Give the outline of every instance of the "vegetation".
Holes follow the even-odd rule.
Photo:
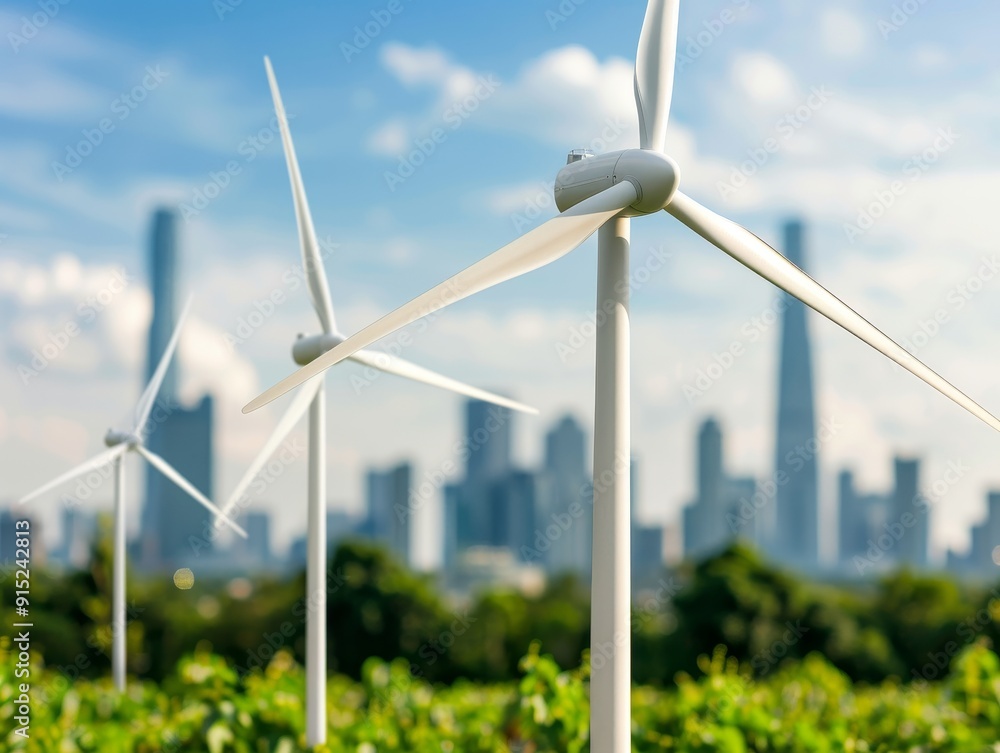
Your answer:
[[[635,751],[816,751],[925,751],[1000,752],[1000,660],[991,649],[1000,634],[1000,590],[968,588],[942,578],[898,573],[863,586],[805,583],[767,565],[752,552],[737,546],[709,560],[667,574],[636,600],[633,626]],[[116,697],[109,680],[109,556],[102,544],[88,571],[59,575],[33,570],[31,592],[33,670],[30,740],[15,737],[18,688],[10,642],[0,643],[0,737],[8,746],[31,751],[183,751],[292,753],[303,748],[304,624],[309,603],[303,577],[239,584],[200,581],[192,590],[179,591],[170,582],[132,579],[129,596],[129,671],[133,678],[126,697]],[[496,751],[581,753],[589,750],[587,664],[589,609],[586,590],[572,578],[557,579],[537,598],[506,591],[482,593],[460,608],[444,602],[430,578],[409,572],[377,548],[356,542],[340,547],[331,559],[328,601],[331,675],[329,682],[330,751],[377,753],[384,751]],[[0,614],[7,625],[17,621],[9,610]]]
[[[638,752],[735,753],[758,751],[784,753],[844,751],[974,753],[994,751],[1000,722],[1000,659],[978,641],[960,652],[949,676],[939,683],[904,686],[891,680],[874,687],[858,687],[817,653],[783,667],[761,681],[721,650],[699,660],[700,678],[680,674],[673,689],[634,688],[633,750]],[[0,643],[0,718],[9,749],[34,752],[205,751],[212,753],[289,753],[304,750],[304,671],[281,649],[265,669],[254,669],[241,678],[222,658],[202,651],[184,659],[160,687],[148,681],[131,683],[125,697],[116,696],[108,679],[70,683],[57,672],[36,676],[29,739],[18,738],[14,716],[16,692],[6,637]],[[586,670],[561,671],[551,657],[539,655],[536,643],[521,663],[520,681],[485,685],[459,681],[450,686],[435,686],[413,676],[406,661],[365,660],[359,683],[340,675],[329,679],[329,744],[323,750],[341,753],[508,751],[540,753],[582,753],[589,751]]]

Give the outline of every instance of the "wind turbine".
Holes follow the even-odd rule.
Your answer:
[[[323,380],[315,380],[296,395],[271,435],[223,507],[224,514],[247,503],[242,499],[247,489],[264,465],[305,413],[309,411],[308,500],[306,666],[307,745],[313,747],[326,741],[326,605],[327,583],[326,480],[326,406]],[[300,365],[308,364],[346,339],[336,328],[331,297],[287,119],[274,73],[269,58],[265,57],[265,66],[281,133],[291,185],[299,237],[310,297],[322,330],[322,334],[299,337],[292,346],[293,359]],[[535,409],[504,397],[459,382],[387,353],[355,349],[349,358],[365,366],[522,412],[537,413]]]
[[[241,536],[247,538],[245,530],[230,519],[164,459],[144,446],[145,432],[150,415],[179,339],[180,332],[191,305],[191,297],[185,305],[172,336],[150,381],[143,392],[134,410],[132,431],[125,432],[109,429],[104,439],[108,449],[20,499],[18,504],[23,504],[73,479],[112,465],[115,478],[113,541],[112,638],[112,673],[116,690],[123,692],[126,686],[126,625],[125,612],[126,526],[124,492],[124,455],[129,452],[136,452],[161,473],[224,522]]]
[[[629,474],[630,452],[630,333],[628,268],[630,218],[666,211],[726,254],[850,332],[994,428],[1000,430],[999,420],[892,340],[855,311],[747,229],[709,210],[679,190],[679,167],[664,151],[676,56],[679,0],[649,0],[638,45],[634,84],[640,129],[640,147],[594,157],[581,150],[573,151],[555,181],[555,202],[562,213],[352,336],[268,390],[245,407],[244,412],[255,410],[374,342],[447,305],[558,260],[598,232],[598,309],[608,313],[597,333],[591,658],[591,749],[603,753],[627,753],[630,749],[630,645]]]

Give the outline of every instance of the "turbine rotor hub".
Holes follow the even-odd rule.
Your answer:
[[[105,446],[114,447],[125,444],[129,449],[133,449],[137,446],[141,445],[142,441],[140,437],[133,433],[128,433],[109,429],[104,438]]]
[[[292,353],[295,363],[301,366],[307,365],[346,339],[338,334],[325,333],[314,335],[300,335],[292,347]]]
[[[562,212],[622,181],[630,181],[635,187],[639,198],[623,213],[627,216],[636,216],[654,213],[664,208],[671,200],[679,184],[679,168],[671,158],[659,152],[646,149],[629,149],[596,156],[586,150],[573,150],[568,156],[567,165],[560,170],[555,182],[554,193],[557,207]]]

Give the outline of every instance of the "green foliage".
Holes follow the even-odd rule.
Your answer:
[[[1000,721],[1000,658],[979,641],[957,654],[951,674],[942,682],[905,685],[890,680],[873,687],[858,686],[818,654],[787,664],[765,679],[754,679],[751,669],[720,649],[698,659],[699,678],[682,673],[669,691],[638,685],[633,692],[633,751],[692,753],[892,753],[926,751],[941,753],[985,753],[995,750]],[[266,667],[241,675],[221,657],[202,651],[184,658],[160,687],[150,682],[131,682],[125,695],[116,695],[108,678],[62,683],[48,670],[33,673],[31,736],[26,740],[16,738],[13,699],[17,696],[9,638],[0,640],[0,749],[33,753],[168,753],[186,751],[214,753],[293,753],[304,750],[304,672],[288,651],[280,650]],[[405,659],[387,662],[374,658],[364,661],[360,683],[339,675],[328,679],[329,741],[322,753],[589,753],[589,707],[586,669],[563,670],[534,643],[522,661],[520,682],[483,685],[461,680],[449,686],[435,686],[414,675]]]

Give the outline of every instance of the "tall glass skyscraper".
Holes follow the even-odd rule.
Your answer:
[[[812,360],[806,306],[793,297],[783,293],[778,398],[776,457],[776,478],[779,482],[775,500],[776,508],[773,552],[777,559],[787,564],[813,570],[818,566],[818,467]],[[784,226],[784,255],[794,264],[805,270],[804,224],[795,219]]]
[[[182,563],[190,565],[212,552],[215,534],[209,512],[155,470],[146,469],[146,493],[138,551],[140,565],[148,569],[176,567]],[[162,456],[203,493],[211,499],[213,472],[213,399],[205,395],[193,409],[185,409],[179,405],[177,354],[168,371],[150,419],[147,442],[151,450]],[[149,336],[146,381],[151,377],[171,337],[177,318],[179,250],[177,245],[176,216],[171,210],[161,209],[153,214],[149,263],[153,310]]]

